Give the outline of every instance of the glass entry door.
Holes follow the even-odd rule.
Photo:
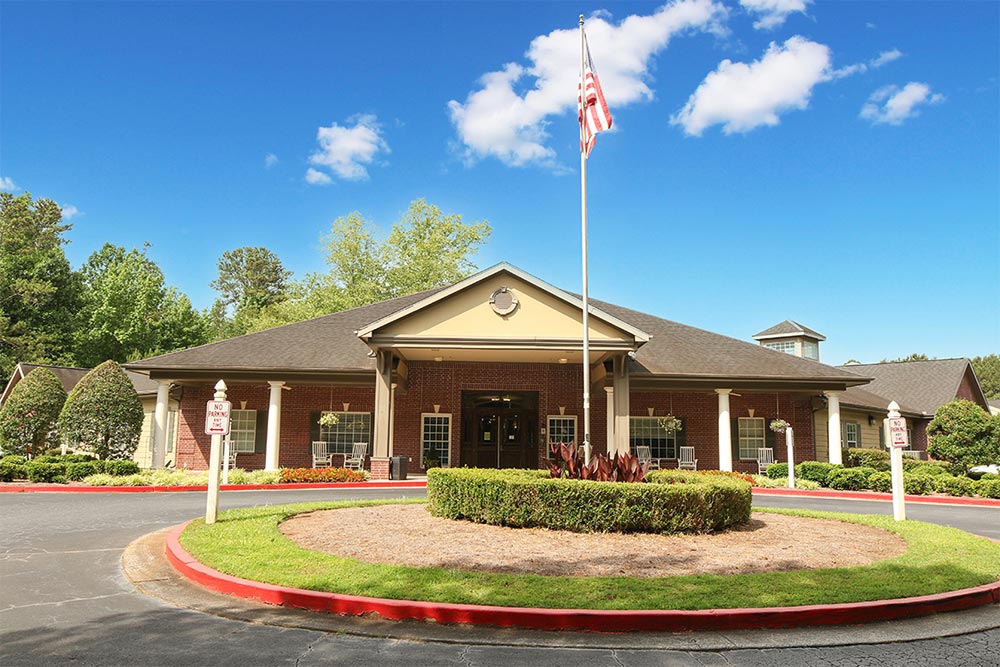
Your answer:
[[[538,429],[537,392],[498,392],[463,392],[461,460],[462,465],[490,468],[538,468],[537,435]]]

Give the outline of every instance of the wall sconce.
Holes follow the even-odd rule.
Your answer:
[[[648,416],[650,417],[654,416],[655,408],[653,407],[649,407],[647,408]]]
[[[868,419],[869,426],[875,426],[876,422],[876,420],[874,416],[870,415],[869,414]]]

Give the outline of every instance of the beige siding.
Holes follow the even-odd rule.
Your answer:
[[[841,407],[841,424],[843,433],[843,425],[848,422],[852,422],[858,424],[860,428],[861,448],[877,449],[881,447],[880,442],[879,430],[881,425],[881,416],[874,412]],[[828,410],[824,408],[814,413],[814,433],[816,444],[817,460],[824,461],[829,461],[828,436]],[[869,417],[874,417],[876,425],[869,425]]]
[[[155,406],[155,398],[143,400],[144,417],[138,446],[132,457],[138,464],[140,468],[147,469],[152,466],[152,443]],[[168,463],[174,459],[174,453],[176,446],[176,428],[171,432],[173,442],[168,443],[168,451],[166,457]],[[169,419],[176,421],[176,416],[179,405],[177,401],[171,400],[169,404]]]

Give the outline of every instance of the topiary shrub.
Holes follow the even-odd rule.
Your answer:
[[[813,481],[818,483],[823,486],[826,486],[827,477],[833,470],[842,468],[842,466],[825,462],[811,461],[805,461],[795,466],[796,477]]]
[[[851,448],[846,450],[847,454],[845,460],[848,467],[868,467],[880,472],[890,470],[890,454],[887,450],[875,449]]]
[[[125,476],[138,474],[140,469],[137,463],[131,460],[109,460],[102,463],[99,471],[110,475],[119,476]]]
[[[949,475],[932,476],[935,491],[955,496],[972,496],[976,495],[976,483],[968,477],[957,477]]]
[[[0,410],[0,449],[4,454],[33,455],[58,444],[57,429],[58,417],[67,397],[66,393],[58,379],[51,370],[44,368],[35,368],[16,385]]]
[[[542,527],[579,532],[640,532],[663,533],[712,531],[743,523],[749,519],[752,487],[746,482],[721,476],[674,470],[656,471],[647,476],[650,484],[589,481],[551,478],[549,471],[436,468],[428,471],[427,491],[429,511],[435,516],[516,527]]]
[[[83,478],[99,473],[100,469],[96,461],[85,461],[83,462],[71,462],[65,464],[66,478],[71,481],[77,481],[85,479]]]
[[[767,468],[765,472],[766,476],[771,479],[780,479],[788,477],[788,466],[787,462],[782,462],[780,463],[776,463]]]
[[[1000,479],[982,479],[976,483],[976,491],[978,495],[987,498],[1000,498]]]
[[[826,486],[839,490],[865,490],[869,488],[869,478],[878,471],[872,468],[863,467],[834,469],[829,474],[826,481]]]
[[[66,472],[66,464],[34,461],[29,461],[26,465],[27,476],[29,481],[39,483],[64,483],[67,481]]]
[[[116,362],[110,360],[101,364],[84,376],[69,395],[59,417],[59,432],[78,448],[93,452],[102,460],[124,460],[129,458],[137,448],[143,419],[141,402],[132,384]]]

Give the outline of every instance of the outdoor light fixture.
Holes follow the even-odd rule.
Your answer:
[[[876,420],[874,416],[870,415],[868,417],[868,421],[870,426],[874,426],[876,424]]]

